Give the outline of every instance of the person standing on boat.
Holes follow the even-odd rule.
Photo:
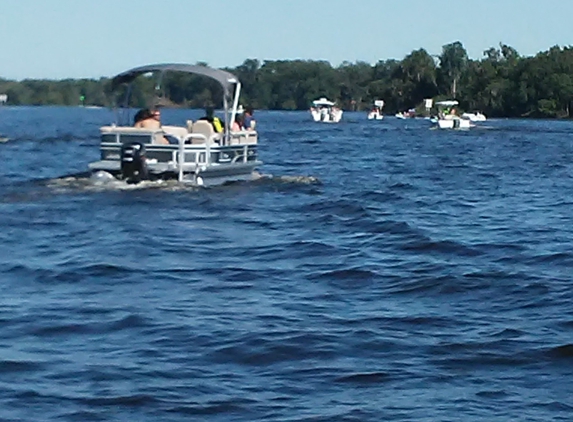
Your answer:
[[[213,107],[207,107],[205,110],[205,116],[204,116],[198,120],[204,120],[210,122],[213,127],[213,128],[216,133],[220,133],[223,132],[223,125],[221,121],[218,117],[214,115],[214,111]]]

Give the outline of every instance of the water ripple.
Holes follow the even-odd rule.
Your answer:
[[[305,421],[570,420],[571,409],[573,305],[570,294],[573,238],[571,199],[573,128],[568,121],[492,120],[465,133],[431,130],[427,121],[389,119],[368,122],[362,113],[348,112],[340,125],[316,125],[306,113],[257,112],[260,135],[259,153],[264,162],[257,180],[202,189],[190,188],[174,182],[147,183],[134,187],[121,182],[107,185],[89,177],[86,164],[98,158],[98,127],[109,122],[110,111],[52,107],[4,108],[1,131],[10,141],[0,144],[5,163],[0,169],[0,243],[5,247],[0,255],[0,420],[136,421]],[[169,124],[198,118],[202,110],[164,110]]]

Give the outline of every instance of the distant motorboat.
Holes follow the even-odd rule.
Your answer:
[[[462,118],[466,118],[473,122],[478,122],[485,121],[487,120],[486,116],[482,113],[478,111],[479,112],[471,113],[467,113],[467,112],[462,114]]]
[[[335,103],[331,101],[324,97],[313,101],[313,105],[310,109],[311,114],[315,122],[321,122],[336,123],[340,121],[344,112],[340,108],[336,107]]]
[[[382,120],[383,118],[382,110],[384,106],[384,101],[382,100],[375,100],[372,108],[369,112],[367,118],[370,120]]]
[[[403,112],[399,112],[395,114],[395,117],[399,119],[415,118],[416,112],[413,108]]]
[[[456,116],[451,118],[439,119],[437,121],[438,127],[441,129],[469,129],[473,126],[470,120],[462,118]]]
[[[444,101],[435,102],[438,109],[437,127],[441,129],[468,129],[474,126],[468,118],[457,116],[455,112],[455,106],[458,105],[458,101],[454,100],[444,100]]]

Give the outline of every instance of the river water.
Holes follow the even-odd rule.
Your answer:
[[[573,304],[571,291],[573,268],[573,121],[490,120],[469,131],[438,131],[422,120],[367,121],[364,113],[346,113],[340,125],[315,124],[305,112],[256,112],[262,177],[253,182],[198,189],[179,186],[175,183],[105,186],[80,175],[98,156],[98,127],[109,123],[113,113],[106,109],[43,107],[0,107],[0,133],[9,140],[0,144],[0,411],[1,421],[492,421],[569,421],[573,416]],[[163,112],[164,123],[177,124],[199,116],[200,111],[174,110]]]

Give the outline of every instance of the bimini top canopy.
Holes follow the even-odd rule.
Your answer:
[[[143,74],[154,72],[164,72],[169,71],[182,72],[206,76],[219,82],[222,86],[226,97],[231,91],[231,86],[239,82],[238,78],[231,73],[221,70],[199,65],[177,64],[153,64],[134,68],[119,74],[112,79],[112,90],[115,90],[120,84],[132,82],[135,78]]]
[[[316,106],[333,106],[335,103],[328,100],[324,97],[321,98],[313,101],[313,104]]]
[[[444,101],[439,101],[435,103],[437,105],[449,107],[451,106],[458,105],[458,101],[454,100],[446,100]]]

